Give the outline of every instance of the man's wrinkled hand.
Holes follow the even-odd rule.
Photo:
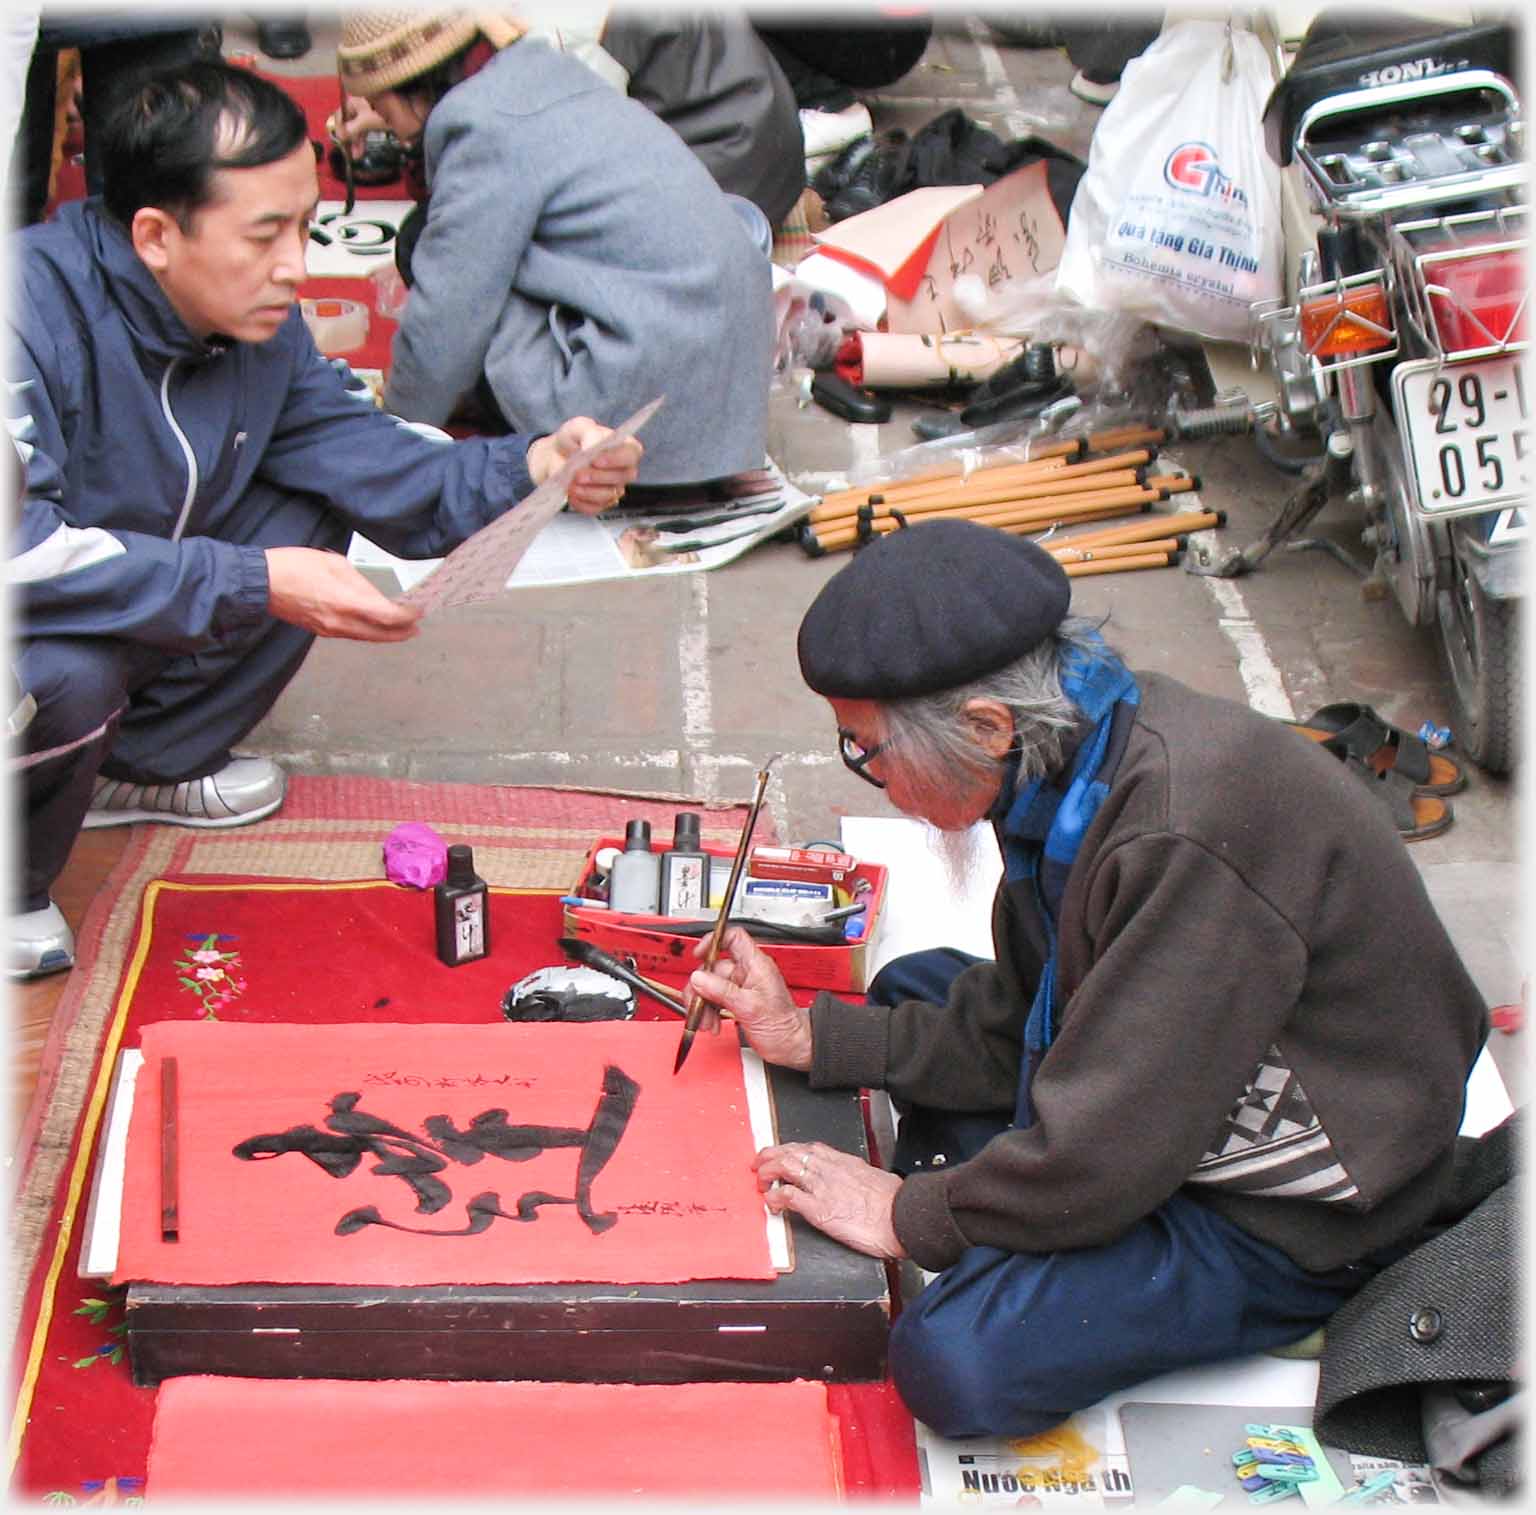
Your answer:
[[[776,1213],[791,1211],[851,1248],[879,1259],[898,1259],[907,1255],[894,1230],[893,1205],[903,1182],[899,1176],[820,1142],[796,1142],[762,1148],[752,1161],[766,1207]]]
[[[269,611],[274,617],[322,636],[376,642],[399,642],[417,635],[422,612],[418,607],[391,600],[381,592],[341,554],[309,548],[281,547],[265,549],[269,581]]]
[[[617,441],[576,473],[566,493],[570,508],[582,514],[596,514],[616,504],[630,483],[634,481],[643,449],[637,438],[630,437]],[[575,417],[564,422],[556,432],[536,439],[528,449],[528,467],[535,484],[542,484],[559,472],[569,458],[602,442],[604,438],[613,435],[612,430],[586,417]]]
[[[723,1007],[735,1018],[753,1050],[769,1063],[805,1071],[811,1067],[812,1036],[809,1012],[795,1003],[777,966],[743,927],[732,925],[723,934],[720,955],[712,972],[699,968],[690,976],[688,990],[712,1007]],[[700,1030],[718,1030],[718,1011],[711,1007],[698,1025]],[[705,952],[708,943],[702,940],[695,949],[696,956]]]

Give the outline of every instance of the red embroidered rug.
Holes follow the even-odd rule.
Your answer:
[[[267,821],[225,833],[142,827],[79,932],[78,962],[57,1012],[19,1149],[24,1156],[13,1211],[12,1276],[25,1286],[10,1303],[15,1401],[10,1447],[11,1487],[17,1496],[61,1502],[114,1502],[143,1492],[155,1393],[131,1385],[115,1290],[76,1274],[95,1155],[118,1049],[137,1044],[140,1026],[155,1021],[300,1022],[496,1022],[505,990],[526,973],[558,961],[559,895],[573,887],[593,839],[621,833],[628,818],[646,818],[665,837],[679,808],[701,811],[704,840],[729,849],[739,833],[745,806],[706,806],[682,796],[642,797],[571,790],[415,784],[365,778],[293,778],[283,811]],[[435,965],[429,898],[414,890],[382,886],[382,840],[402,821],[425,821],[448,841],[472,844],[477,870],[493,888],[493,958],[428,975],[409,971],[411,963]],[[845,1487],[852,1496],[915,1499],[918,1485],[911,1422],[887,1385],[833,1385],[828,1400],[839,1421]]]

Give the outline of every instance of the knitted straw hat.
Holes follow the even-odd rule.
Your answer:
[[[392,8],[351,10],[343,16],[337,52],[338,71],[346,90],[353,95],[370,96],[397,87],[438,65],[472,42],[481,30],[477,16],[468,10],[400,5]]]

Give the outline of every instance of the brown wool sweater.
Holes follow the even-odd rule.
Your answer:
[[[1142,704],[1108,796],[1084,839],[1061,902],[1058,1031],[1032,1082],[1036,1124],[1003,1132],[970,1161],[905,1179],[893,1215],[900,1242],[925,1269],[944,1269],[973,1244],[1040,1253],[1109,1243],[1181,1189],[1313,1271],[1336,1268],[1412,1235],[1433,1209],[1448,1178],[1468,1073],[1487,1033],[1486,1011],[1382,802],[1332,756],[1282,723],[1154,674],[1138,675]],[[1029,887],[1002,882],[993,907],[995,959],[962,972],[946,1004],[852,1005],[822,993],[813,1004],[813,1087],[883,1087],[899,1098],[948,1111],[1013,1111],[1023,1027],[1040,967]]]

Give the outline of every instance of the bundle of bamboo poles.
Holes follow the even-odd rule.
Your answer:
[[[1155,428],[1128,427],[1036,446],[1025,460],[985,466],[962,475],[960,461],[890,484],[845,490],[824,496],[801,527],[801,547],[814,556],[861,545],[886,532],[942,519],[967,519],[1016,534],[1049,534],[1043,543],[1073,576],[1160,566],[1176,561],[1188,532],[1223,523],[1220,513],[1158,514],[1155,521],[1054,540],[1056,530],[1089,522],[1147,512],[1175,494],[1198,489],[1199,479],[1182,473],[1149,472],[1165,433]]]

